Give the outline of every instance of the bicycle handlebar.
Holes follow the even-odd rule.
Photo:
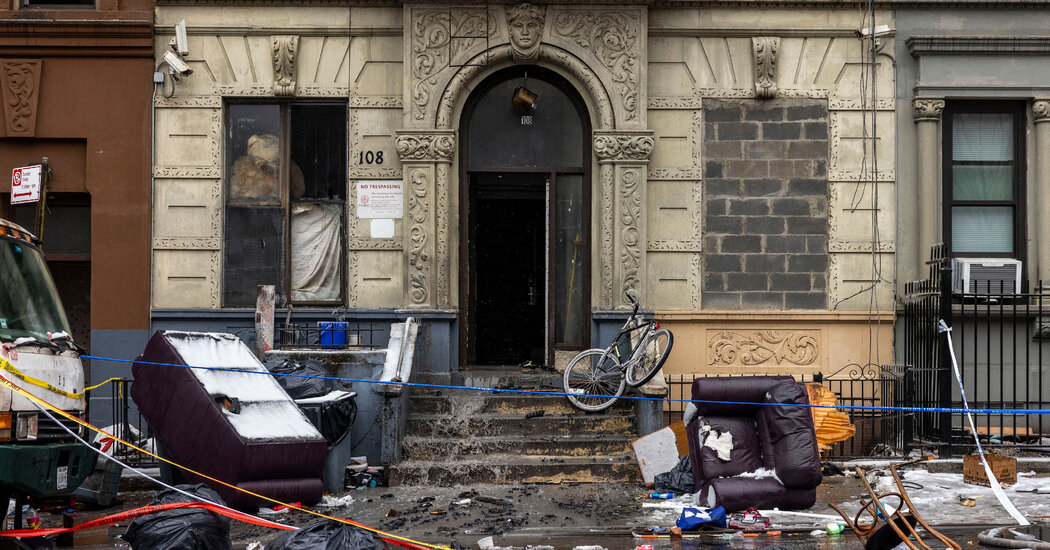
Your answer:
[[[633,310],[632,317],[637,315],[640,307],[640,303],[634,295],[634,294],[630,289],[625,292],[625,297],[633,306]]]

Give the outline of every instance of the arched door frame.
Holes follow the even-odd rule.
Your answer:
[[[459,178],[456,130],[470,91],[492,73],[515,64],[510,45],[503,44],[477,54],[459,67],[447,67],[439,100],[433,105],[430,93],[406,96],[406,101],[424,101],[427,117],[417,122],[429,127],[398,130],[396,143],[406,187],[405,290],[409,308],[452,310],[459,304],[458,288],[459,236],[453,229],[459,225]],[[620,129],[611,96],[603,79],[590,66],[568,50],[544,42],[534,63],[561,75],[574,85],[586,104],[591,118],[592,135],[591,152],[592,176],[591,304],[601,309],[627,307],[622,293],[630,288],[644,297],[643,272],[646,239],[644,217],[646,167],[654,145],[652,134],[636,121]],[[408,90],[423,82],[411,81]],[[439,82],[427,82],[430,87]]]
[[[558,88],[574,106],[579,116],[583,135],[581,163],[571,166],[540,166],[532,168],[500,168],[500,172],[545,174],[549,176],[548,185],[559,186],[559,174],[580,173],[585,184],[584,197],[587,201],[585,242],[591,243],[593,235],[592,213],[595,203],[593,196],[593,156],[591,150],[591,125],[593,118],[585,100],[577,88],[560,73],[532,63],[510,64],[490,71],[466,94],[458,117],[459,146],[456,191],[459,201],[459,218],[456,222],[459,229],[458,273],[469,273],[474,265],[468,258],[468,237],[471,233],[470,222],[470,174],[479,167],[470,163],[467,152],[470,148],[469,126],[479,102],[495,87],[512,78],[520,78],[524,68],[530,77]],[[546,335],[544,339],[544,360],[549,366],[557,349],[564,353],[571,349],[573,355],[586,347],[590,340],[590,314],[593,247],[588,247],[583,272],[585,294],[581,303],[585,326],[583,347],[559,346],[556,342],[552,323],[556,308],[553,287],[544,286]],[[477,345],[477,334],[470,332],[475,326],[473,305],[477,296],[472,296],[466,278],[459,277],[459,356],[461,365],[473,364],[470,350]],[[554,251],[553,235],[557,221],[553,213],[553,188],[548,188],[548,209],[545,214],[552,236],[545,249],[548,277],[553,277],[555,273],[551,255]],[[485,166],[481,174],[497,167]],[[513,77],[503,78],[509,73],[513,73]]]

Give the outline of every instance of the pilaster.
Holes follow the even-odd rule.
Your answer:
[[[1050,213],[1047,208],[1050,203],[1050,123],[1050,99],[1037,99],[1033,105],[1034,135],[1034,151],[1030,158],[1036,159],[1035,198],[1036,203],[1034,208],[1029,209],[1034,215],[1033,225],[1035,229],[1034,240],[1036,244],[1036,269],[1034,274],[1040,293],[1050,287]]]
[[[625,307],[629,305],[624,295],[628,290],[634,293],[645,304],[644,287],[641,283],[644,269],[647,237],[645,216],[647,169],[654,145],[653,131],[617,132],[595,131],[594,136],[594,152],[599,162],[600,200],[599,245],[601,274],[600,279],[602,306]]]
[[[449,129],[428,131],[397,131],[396,148],[401,161],[406,196],[405,207],[406,232],[408,237],[405,241],[405,292],[409,299],[408,308],[450,307],[452,282],[449,222],[450,210],[450,167],[456,151],[455,133]]]
[[[941,205],[941,179],[940,175],[941,152],[940,123],[945,103],[943,99],[916,98],[913,102],[915,123],[917,127],[918,147],[918,178],[917,185],[908,196],[909,200],[900,201],[902,209],[899,220],[917,220],[918,226],[917,261],[916,265],[918,272],[911,275],[917,280],[924,276],[924,267],[929,257],[930,247],[941,240],[940,229],[943,216]]]

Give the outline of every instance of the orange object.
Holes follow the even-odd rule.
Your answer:
[[[844,412],[825,407],[810,407],[819,450],[824,453],[833,443],[849,439],[855,435],[855,426],[850,423],[849,416]],[[806,383],[810,404],[817,405],[832,406],[837,405],[838,400],[836,394],[820,383]]]

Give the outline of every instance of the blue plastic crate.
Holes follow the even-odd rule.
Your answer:
[[[320,328],[320,345],[325,348],[341,348],[346,346],[346,330],[348,326],[348,322],[318,322],[318,328]]]

